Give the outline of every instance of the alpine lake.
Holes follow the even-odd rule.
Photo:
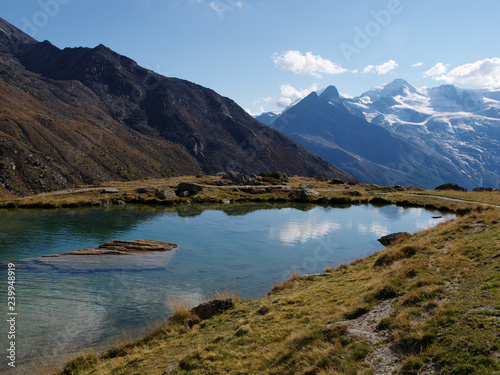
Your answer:
[[[455,217],[419,208],[404,208],[392,205],[384,206],[363,205],[341,206],[325,206],[309,204],[250,204],[225,205],[185,205],[165,208],[135,205],[115,206],[110,208],[48,209],[4,209],[0,211],[0,265],[2,269],[1,290],[7,290],[8,264],[15,265],[16,366],[18,373],[25,373],[35,366],[56,366],[76,353],[86,350],[101,351],[125,339],[137,339],[144,335],[149,327],[165,320],[171,315],[169,301],[182,299],[195,306],[220,291],[236,292],[241,298],[250,299],[265,296],[275,283],[283,282],[294,272],[301,274],[321,273],[326,267],[332,267],[368,256],[384,248],[376,239],[387,234],[403,231],[414,233]],[[171,251],[139,254],[42,257],[79,249],[92,248],[113,240],[132,240],[147,239],[177,243],[179,247]],[[7,300],[5,296],[2,306],[1,333],[6,336],[9,329]],[[4,354],[1,360],[3,369],[7,369]]]

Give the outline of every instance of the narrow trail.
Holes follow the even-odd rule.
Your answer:
[[[404,193],[405,195],[414,196],[421,196],[438,198],[440,199],[452,201],[466,203],[474,204],[478,204],[493,207],[500,208],[500,206],[488,203],[477,201],[472,201],[455,198],[451,198],[437,195],[432,195],[409,193]]]

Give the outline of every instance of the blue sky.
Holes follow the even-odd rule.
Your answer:
[[[233,99],[244,108],[254,113],[270,110],[278,111],[291,102],[313,91],[333,84],[343,93],[356,96],[374,86],[386,84],[396,78],[404,78],[417,87],[434,86],[450,83],[465,87],[500,87],[500,21],[500,1],[486,0],[478,2],[459,0],[315,0],[307,2],[303,0],[60,0],[0,0],[0,16],[39,40],[48,40],[58,47],[94,47],[101,43],[149,68],[167,76],[183,78],[205,86]]]

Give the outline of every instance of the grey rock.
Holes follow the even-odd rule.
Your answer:
[[[107,199],[100,199],[99,201],[102,207],[107,208],[110,206],[110,201]]]
[[[448,183],[439,186],[434,189],[437,190],[447,190],[462,191],[466,192],[468,190],[456,184],[452,183]]]
[[[179,189],[176,193],[177,196],[180,197],[189,197],[191,195],[189,191],[181,190],[180,192]]]
[[[120,191],[116,188],[104,188],[101,192],[101,194],[110,193],[117,193]]]
[[[168,187],[163,188],[159,189],[158,189],[155,194],[158,199],[171,199],[176,197],[177,196],[175,192],[172,188]]]
[[[314,189],[314,186],[310,183],[302,183],[298,186],[302,189]]]
[[[227,199],[223,199],[222,202],[223,203],[221,204],[228,205],[232,202],[231,201]]]
[[[136,189],[136,192],[139,194],[153,194],[157,191],[156,190],[153,186],[146,186],[144,187],[140,187]]]
[[[290,197],[291,201],[295,201],[304,202],[312,200],[313,198],[317,198],[320,195],[318,191],[311,189],[300,189],[293,191],[290,193]]]
[[[262,177],[265,177],[272,178],[280,180],[284,182],[289,182],[289,178],[287,175],[287,174],[280,172],[263,172],[259,175]]]
[[[360,192],[354,190],[346,192],[346,194],[348,194],[350,196],[361,196],[362,194]]]
[[[339,179],[332,179],[330,182],[330,184],[336,184],[341,185],[345,183],[343,180]]]
[[[406,232],[397,232],[382,237],[377,240],[384,246],[388,246],[401,239],[405,239],[410,237],[410,233]]]
[[[330,202],[330,198],[329,198],[325,196],[321,199],[321,204],[323,204],[328,205]]]
[[[126,205],[126,202],[122,200],[117,200],[115,203],[115,204],[120,205]]]
[[[254,194],[255,195],[259,194],[263,194],[267,192],[266,189],[252,189],[250,192],[250,194]]]
[[[473,189],[474,192],[489,192],[493,191],[493,188],[485,187],[478,187]]]
[[[195,194],[203,190],[203,188],[201,185],[194,183],[182,182],[177,186],[177,190],[180,191],[187,191],[192,194]]]
[[[179,245],[173,243],[151,240],[137,240],[127,241],[115,240],[101,245],[95,249],[90,249],[90,248],[72,251],[60,254],[46,255],[43,257],[56,257],[70,255],[125,255],[131,253],[164,251],[171,250],[177,247]]]
[[[224,178],[225,179],[231,182],[236,185],[259,185],[262,183],[257,178],[240,173],[232,171],[230,171],[223,176]]]

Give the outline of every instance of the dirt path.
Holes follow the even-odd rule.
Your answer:
[[[94,187],[90,188],[81,188],[69,189],[54,191],[52,192],[42,193],[35,195],[27,197],[25,198],[35,198],[39,197],[50,196],[68,194],[78,193],[90,191],[102,190],[105,188],[101,187]]]
[[[444,196],[434,195],[421,194],[409,193],[404,193],[405,195],[416,196],[421,196],[438,198],[440,199],[452,201],[466,203],[474,204],[478,204],[493,207],[500,208],[500,206],[488,203],[476,201],[470,201],[456,198],[442,197]]]

